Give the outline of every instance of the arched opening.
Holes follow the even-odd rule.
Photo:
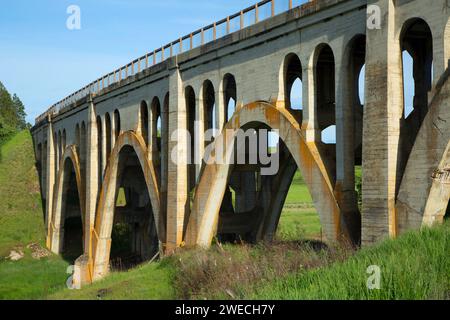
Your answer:
[[[102,151],[103,139],[102,132],[103,134],[101,117],[97,115],[97,121],[96,119],[97,125],[97,145],[98,149],[97,153],[98,167],[98,182],[99,190],[101,189],[102,179],[103,179],[103,175],[102,160],[103,162]]]
[[[303,110],[302,91],[302,66],[300,60],[296,54],[290,54],[285,58],[284,65],[284,92],[286,108],[290,110],[296,110],[298,111]]]
[[[400,172],[399,179],[403,177],[403,172],[416,139],[417,134],[428,111],[428,92],[432,89],[433,61],[433,39],[431,30],[428,25],[423,19],[415,18],[407,21],[404,25],[400,38],[400,46],[402,53],[403,97],[403,116],[400,123],[399,172]]]
[[[63,229],[62,235],[63,235],[62,255],[64,259],[72,263],[76,259],[83,254],[83,232],[82,213],[75,170],[72,160],[69,157],[64,162],[64,174],[62,186],[61,204],[61,220],[60,225]]]
[[[355,187],[356,194],[359,210],[361,210],[362,202],[362,147],[363,125],[363,118],[365,98],[365,67],[366,45],[366,37],[363,35],[358,35],[350,42],[349,61],[349,74],[348,72],[350,87],[350,102],[352,106],[350,112],[352,117],[353,129],[354,134],[352,138],[354,166],[354,176],[350,177],[353,181],[352,183]]]
[[[112,270],[126,270],[144,261],[151,259],[159,250],[159,244],[154,217],[147,186],[139,159],[133,148],[129,146],[124,146],[120,152],[118,160],[118,172],[115,190],[115,205],[111,236],[110,266]]]
[[[164,98],[162,112],[161,117],[157,121],[157,131],[161,141],[161,159],[159,171],[160,171],[160,178],[159,182],[160,188],[160,199],[161,197],[160,209],[161,215],[165,217],[167,205],[168,176],[168,147],[169,135],[168,131],[169,123],[169,93],[166,93]]]
[[[234,138],[234,157],[219,213],[219,221],[217,231],[217,239],[222,242],[229,242],[238,243],[242,241],[253,243],[263,240],[292,241],[321,240],[321,226],[319,217],[313,203],[312,198],[293,157],[278,133],[265,124],[257,122],[252,122],[242,127],[242,133]],[[263,169],[269,166],[267,157],[278,157],[279,168],[272,174],[264,174]],[[262,149],[266,149],[267,153],[261,153]]]
[[[217,129],[216,126],[216,113],[215,96],[215,92],[214,87],[211,81],[206,80],[203,85],[203,97],[204,123],[204,128],[205,132],[209,130]],[[212,142],[211,136],[205,135],[205,146]]]
[[[239,108],[237,116],[239,121],[228,122],[225,127],[234,131],[233,135],[221,134],[217,139],[222,139],[227,151],[225,159],[219,156],[220,162],[206,165],[198,185],[192,213],[190,217],[185,239],[187,245],[196,244],[204,247],[209,246],[216,235],[230,234],[234,237],[237,233],[242,239],[258,240],[262,239],[269,240],[273,238],[292,178],[299,166],[320,218],[324,238],[328,241],[338,241],[347,238],[348,230],[346,224],[341,224],[342,212],[337,202],[330,176],[315,148],[304,140],[295,120],[284,111],[266,102],[256,102]],[[264,155],[263,151],[269,135],[264,129],[276,132],[279,136],[280,146],[284,143],[288,152],[275,158]],[[238,208],[237,199],[233,209],[232,200],[224,204],[229,186],[234,185],[246,200],[242,202],[242,207],[248,206],[249,210],[236,212]],[[255,143],[249,143],[253,148],[248,150],[246,144],[238,146],[237,137],[245,142],[251,138],[257,141],[255,152]],[[246,166],[232,157],[234,149],[234,155],[244,155]],[[234,182],[234,172],[243,172],[248,176],[243,179],[239,178]],[[255,114],[265,115],[255,120]],[[228,208],[231,212],[220,216]],[[279,153],[283,153],[283,148],[279,147]],[[224,200],[218,202],[217,196]],[[256,176],[257,169],[262,171]],[[235,152],[236,147],[241,153]],[[229,215],[228,223],[225,221]],[[294,161],[290,161],[291,156]]]
[[[224,76],[223,83],[224,105],[226,110],[225,111],[225,121],[227,122],[231,119],[233,115],[236,110],[237,98],[237,93],[236,82],[234,76],[228,73]]]
[[[321,140],[319,146],[319,150],[323,158],[327,164],[326,166],[332,178],[334,184],[336,177],[336,122],[335,99],[335,63],[333,51],[330,46],[326,44],[322,44],[317,49],[316,54],[315,85],[318,127],[321,133]]]
[[[148,147],[149,141],[149,122],[148,107],[146,102],[142,101],[140,105],[140,130],[142,137],[143,137],[146,144]]]
[[[358,92],[359,102],[362,108],[364,106],[365,102],[365,63],[361,68],[358,79],[359,88]]]
[[[188,191],[191,192],[194,188],[196,183],[195,170],[196,169],[195,162],[195,131],[196,109],[196,98],[195,93],[192,87],[188,86],[185,90],[186,108],[187,114],[186,118],[187,122],[186,126],[190,135],[188,141]]]
[[[153,150],[151,150],[153,157],[153,162],[157,171],[158,176],[159,180],[161,176],[161,107],[159,99],[155,96],[151,104],[152,124],[151,122],[152,130],[152,146]]]
[[[112,140],[111,119],[109,113],[106,113],[105,116],[105,130],[106,138],[105,136],[106,144],[106,158],[108,159],[111,153],[112,149]]]
[[[116,141],[119,136],[121,131],[121,123],[120,114],[118,110],[116,109],[114,112],[114,123],[115,135]]]

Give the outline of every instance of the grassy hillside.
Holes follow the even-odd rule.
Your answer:
[[[23,131],[1,146],[2,158],[0,165],[0,299],[30,299],[43,298],[49,293],[63,288],[65,284],[67,263],[59,257],[52,255],[38,259],[32,256],[40,253],[46,255],[50,253],[43,251],[45,239],[45,232],[43,220],[43,213],[36,170],[34,164],[34,157],[30,133],[27,131]],[[17,261],[12,261],[7,258],[12,251],[25,254],[23,258]]]

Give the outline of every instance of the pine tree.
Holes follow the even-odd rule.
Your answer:
[[[12,135],[19,130],[25,129],[27,125],[25,119],[26,115],[24,105],[16,94],[11,99],[11,95],[0,81],[0,143],[4,141]]]
[[[15,127],[17,122],[16,119],[16,112],[15,112],[13,103],[10,95],[4,86],[0,83],[0,116],[2,117],[3,123],[3,135],[5,135],[4,131],[5,133],[6,128]]]
[[[15,94],[14,94],[12,99],[14,107],[16,113],[17,127],[18,130],[22,130],[26,128],[26,123],[25,116],[26,118],[25,108],[22,102],[19,97]]]

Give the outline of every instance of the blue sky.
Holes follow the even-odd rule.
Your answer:
[[[34,118],[55,102],[77,90],[90,82],[144,54],[201,27],[223,18],[255,3],[255,0],[97,0],[41,0],[37,1],[23,0],[12,0],[2,3],[0,14],[0,80],[10,92],[18,94],[26,106],[29,122],[34,123]],[[81,30],[70,31],[66,27],[67,7],[74,4],[81,8]]]
[[[2,4],[0,15],[0,80],[10,92],[18,94],[25,104],[29,122],[34,124],[34,118],[46,110],[49,106],[101,76],[112,71],[138,57],[184,35],[254,4],[257,0],[63,0],[41,0],[37,1],[23,0],[11,0]],[[74,4],[81,8],[81,30],[70,31],[66,27],[67,7]],[[295,5],[305,0],[294,0]]]

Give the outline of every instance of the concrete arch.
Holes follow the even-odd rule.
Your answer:
[[[147,157],[147,148],[142,137],[131,131],[126,131],[121,134],[117,140],[113,150],[106,170],[105,177],[101,190],[96,215],[95,226],[93,231],[91,243],[92,248],[93,276],[94,280],[100,278],[108,273],[109,258],[111,245],[111,236],[115,204],[116,189],[119,167],[119,157],[122,149],[127,146],[131,147],[135,152],[139,160],[144,176],[151,204],[157,232],[160,244],[165,242],[165,222],[163,218],[160,214],[160,199],[156,176],[153,164]]]
[[[396,228],[399,233],[442,222],[450,197],[450,130],[447,125],[450,121],[450,111],[448,107],[450,100],[450,85],[449,78],[450,70],[447,69],[437,86],[427,114],[417,135],[415,143],[409,157],[401,183],[396,203]]]
[[[315,143],[307,143],[302,134],[298,123],[290,113],[282,108],[278,108],[266,102],[255,102],[242,107],[238,110],[230,121],[226,124],[224,132],[215,140],[214,151],[218,143],[225,145],[225,160],[220,163],[209,161],[205,167],[196,191],[191,215],[188,224],[185,240],[187,245],[192,246],[197,245],[205,247],[209,246],[211,242],[217,227],[220,207],[231,168],[230,161],[237,130],[252,123],[259,123],[279,130],[279,137],[286,145],[305,179],[317,209],[320,214],[321,221],[327,238],[332,241],[348,236],[345,225],[341,223],[342,219],[341,212],[333,193],[333,187]],[[215,156],[212,152],[210,160],[214,160]],[[231,130],[232,134],[227,134],[227,130]]]
[[[83,238],[84,240],[85,206],[85,199],[84,184],[82,180],[81,168],[77,151],[75,145],[71,145],[66,147],[65,151],[61,158],[55,187],[53,201],[54,201],[53,208],[53,212],[51,217],[49,217],[50,222],[50,226],[47,238],[47,244],[51,251],[57,254],[60,254],[62,250],[64,233],[62,223],[64,221],[63,210],[63,195],[68,190],[64,190],[65,180],[68,178],[65,165],[66,161],[70,161],[74,169],[75,173],[77,187],[80,203],[81,215],[83,226]]]

